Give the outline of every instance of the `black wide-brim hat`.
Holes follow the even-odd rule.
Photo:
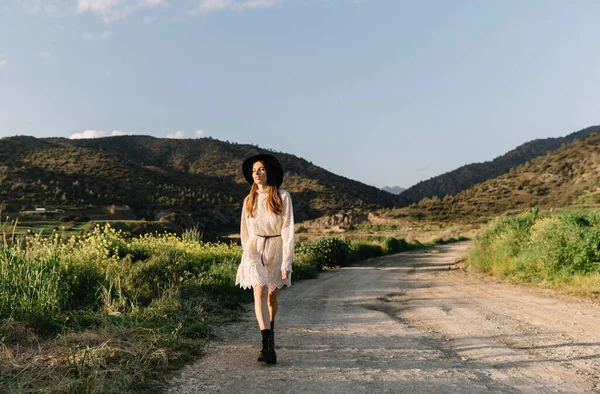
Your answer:
[[[255,162],[259,161],[263,162],[267,171],[267,182],[271,185],[275,185],[279,188],[283,182],[284,174],[282,167],[278,160],[273,156],[269,154],[260,154],[247,158],[242,165],[242,170],[245,178],[251,186],[254,182],[252,174],[252,167]]]

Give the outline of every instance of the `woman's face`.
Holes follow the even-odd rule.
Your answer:
[[[263,162],[259,161],[258,161],[253,164],[252,171],[252,175],[255,183],[259,185],[266,186],[267,184],[267,173]]]

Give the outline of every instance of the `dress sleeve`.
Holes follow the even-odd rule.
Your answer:
[[[283,258],[281,268],[283,270],[292,271],[292,263],[294,251],[294,222],[293,209],[291,197],[288,192],[284,192],[282,195],[283,213],[282,211],[283,220],[281,233],[283,245]]]
[[[240,225],[240,229],[241,245],[243,250],[244,250],[247,243],[249,234],[247,225],[246,211],[247,197],[244,201],[242,209]]]

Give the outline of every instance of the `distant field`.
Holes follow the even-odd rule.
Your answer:
[[[23,236],[26,234],[32,234],[39,235],[43,237],[49,236],[55,233],[61,235],[68,236],[81,234],[88,223],[71,224],[58,221],[18,221],[16,222],[5,222],[2,227],[4,234],[13,236],[12,235],[14,231],[15,236]]]
[[[5,237],[12,237],[14,232],[15,237],[22,237],[28,234],[43,237],[48,237],[57,234],[61,237],[68,237],[76,235],[82,235],[91,231],[98,225],[110,224],[112,228],[123,231],[126,235],[139,235],[149,233],[162,233],[166,232],[177,233],[181,232],[181,229],[175,225],[166,222],[133,220],[92,220],[85,222],[63,222],[56,220],[19,220],[15,221],[3,222],[1,227]]]

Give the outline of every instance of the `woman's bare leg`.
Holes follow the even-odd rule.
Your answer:
[[[258,323],[261,331],[266,329],[270,329],[269,312],[269,306],[268,301],[269,291],[267,285],[263,286],[256,284],[253,289],[254,291],[254,300],[255,312]]]
[[[279,289],[275,288],[277,289],[271,290],[269,290],[268,295],[268,306],[269,312],[270,322],[274,322],[275,320],[276,315],[278,311],[278,293]]]

